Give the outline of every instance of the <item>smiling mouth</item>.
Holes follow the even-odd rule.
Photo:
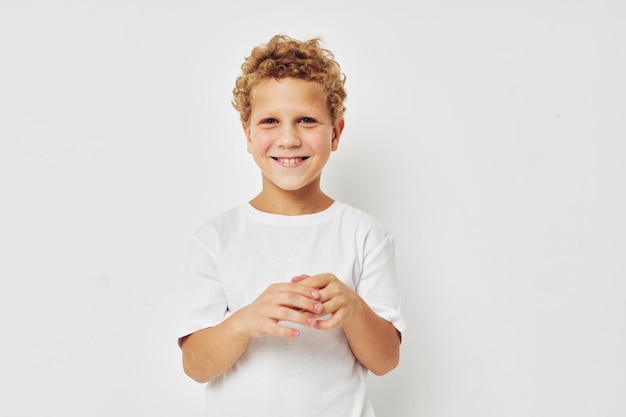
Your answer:
[[[283,165],[295,165],[309,158],[310,157],[299,157],[287,158],[273,157],[271,158],[275,160],[278,162]]]

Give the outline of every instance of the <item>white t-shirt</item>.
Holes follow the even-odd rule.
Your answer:
[[[293,216],[276,215],[258,211],[247,203],[232,209],[210,220],[195,233],[192,239],[187,270],[183,286],[182,303],[183,318],[178,336],[182,337],[201,329],[217,325],[232,313],[254,301],[270,284],[290,281],[293,277],[303,274],[333,273],[349,287],[357,292],[379,316],[391,322],[401,333],[406,325],[400,311],[401,304],[395,271],[394,239],[387,230],[369,215],[346,204],[335,201],[327,210],[309,215]],[[372,417],[374,413],[366,396],[366,379],[368,371],[353,356],[341,326],[331,331],[314,329],[291,323],[285,324],[301,330],[301,335],[293,340],[269,336],[252,340],[246,351],[232,368],[221,376],[207,383],[204,402],[205,416],[218,417]]]

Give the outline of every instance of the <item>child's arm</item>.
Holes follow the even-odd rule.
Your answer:
[[[383,375],[395,368],[399,364],[400,348],[400,334],[393,324],[378,316],[365,302],[360,296],[356,295],[354,313],[343,321],[343,328],[355,357],[367,368],[376,375]]]
[[[333,274],[322,274],[308,277],[304,276],[294,278],[293,281],[303,283],[320,289],[320,300],[323,304],[323,310],[317,317],[332,314],[331,319],[318,321],[317,327],[323,330],[328,330],[342,325],[353,353],[360,363],[376,375],[382,375],[394,369],[399,364],[400,346],[400,334],[393,325],[376,314],[358,294],[349,288]]]
[[[271,285],[252,303],[236,312],[216,326],[199,330],[184,338],[181,342],[184,372],[197,382],[206,382],[222,374],[232,367],[244,352],[252,338],[269,335],[288,338],[298,337],[301,333],[296,329],[280,325],[278,321],[287,321],[313,327],[318,325],[313,315],[322,312],[322,304],[317,300],[320,295],[318,290],[303,284],[291,283]]]

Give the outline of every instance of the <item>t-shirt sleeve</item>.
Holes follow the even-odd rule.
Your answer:
[[[362,274],[356,291],[368,304],[371,309],[382,318],[392,323],[401,334],[406,329],[406,322],[401,313],[401,300],[395,265],[395,242],[392,235],[387,234],[368,250],[368,243],[364,255]]]
[[[179,343],[181,338],[202,329],[214,326],[223,321],[227,313],[227,302],[222,283],[219,277],[218,268],[216,260],[216,250],[211,241],[211,232],[205,228],[194,235],[191,241],[187,265],[182,284],[180,300],[180,308],[181,318],[178,333]]]

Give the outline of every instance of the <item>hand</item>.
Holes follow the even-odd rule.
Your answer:
[[[317,324],[314,327],[325,330],[329,330],[339,326],[350,319],[355,315],[362,300],[353,290],[348,287],[334,275],[329,273],[326,273],[312,276],[302,275],[293,278],[291,282],[303,284],[309,287],[317,288],[320,296],[316,299],[321,302],[323,307],[322,311],[315,315],[315,319],[331,314],[331,318],[327,320],[317,320]]]
[[[279,337],[291,338],[300,336],[300,331],[280,324],[279,321],[286,321],[312,327],[318,326],[315,316],[323,311],[322,303],[318,301],[320,296],[319,290],[304,284],[293,282],[272,284],[250,304],[239,312],[247,333],[252,337],[260,337],[271,335]]]

